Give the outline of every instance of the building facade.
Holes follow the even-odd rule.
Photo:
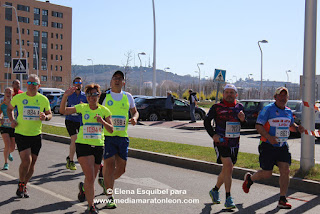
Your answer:
[[[38,74],[42,87],[56,87],[64,89],[68,88],[71,84],[71,49],[72,27],[72,8],[53,4],[48,1],[44,2],[33,0],[0,0],[0,79],[0,92],[3,92],[7,85],[11,86],[11,82],[16,79],[20,79],[20,74],[12,73],[12,58],[27,58],[27,69],[28,73],[22,75],[24,89],[29,74]],[[19,29],[18,26],[17,19],[19,23]],[[9,5],[10,7],[3,5]]]

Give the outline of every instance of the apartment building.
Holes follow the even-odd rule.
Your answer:
[[[48,1],[43,2],[34,0],[0,0],[0,88],[0,92],[4,92],[4,90],[7,85],[11,86],[11,82],[15,79],[20,79],[20,74],[12,73],[12,58],[27,58],[27,67],[28,73],[22,75],[24,87],[29,74],[39,74],[42,87],[56,87],[65,89],[71,85],[71,48],[72,26],[72,8],[53,4]],[[19,32],[21,37],[19,39]]]

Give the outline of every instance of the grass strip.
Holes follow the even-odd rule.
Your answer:
[[[216,162],[216,155],[214,149],[211,147],[207,147],[169,142],[158,141],[149,139],[136,138],[130,137],[130,147],[132,148],[155,152],[172,155],[176,156],[200,160],[211,162]],[[301,173],[299,170],[300,166],[300,162],[292,159],[292,163],[290,167],[290,176],[313,180],[320,181],[320,165],[316,164],[308,173]],[[239,152],[237,161],[236,166],[251,169],[258,170],[260,169],[259,160],[259,156],[255,154]],[[42,132],[69,137],[68,133],[65,127],[59,127],[48,125],[43,124]],[[274,168],[274,173],[280,174],[277,167]]]

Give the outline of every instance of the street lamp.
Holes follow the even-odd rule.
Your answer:
[[[250,81],[250,76],[254,75],[252,74],[248,74],[248,78]]]
[[[153,15],[154,31],[154,39],[153,56],[153,73],[152,90],[152,95],[155,96],[156,96],[156,28],[155,11],[155,7],[154,0],[152,0],[153,10]]]
[[[18,31],[19,35],[18,33],[19,37],[19,43],[20,51],[19,58],[21,58],[22,54],[22,49],[21,36],[19,23],[18,18],[17,11],[15,7],[10,5],[3,4],[2,6],[8,8],[13,8],[15,11],[15,13],[17,24],[18,29],[19,33]],[[21,89],[23,92],[23,77],[22,79],[23,74],[20,74]]]
[[[140,57],[140,55],[147,55],[143,52],[139,53],[138,52],[138,57],[140,61],[140,77],[139,92],[140,96],[141,95],[141,91],[142,77],[142,63]]]
[[[93,60],[91,59],[87,59],[87,60],[92,62],[93,70],[93,81],[95,84],[95,76],[94,67]]]
[[[288,72],[291,72],[291,70],[287,70],[286,72],[287,76],[287,82],[289,82],[289,77]]]
[[[201,73],[199,65],[204,65],[204,63],[197,63],[197,64],[199,71],[199,101],[201,98],[201,84],[200,73]]]
[[[167,85],[167,71],[166,70],[171,68],[167,67],[163,69],[165,70],[164,71],[166,76],[165,80],[166,84],[166,90],[168,90]],[[160,91],[161,93],[161,89],[160,87]]]
[[[37,75],[39,78],[39,64],[38,57],[38,53],[37,48],[38,50],[38,45],[35,44],[37,43],[32,43],[35,51],[37,68]],[[30,42],[27,43],[30,44]]]
[[[262,99],[262,89],[263,73],[263,54],[262,50],[260,46],[260,43],[268,43],[268,41],[266,40],[260,40],[262,41],[258,41],[258,45],[261,52],[261,75],[260,90],[260,99]]]

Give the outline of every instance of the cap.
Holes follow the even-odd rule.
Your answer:
[[[172,91],[167,91],[167,93],[172,94]]]
[[[124,80],[124,75],[122,71],[118,70],[116,71],[115,72],[112,77],[113,77],[118,74],[120,74]]]
[[[287,88],[285,87],[280,87],[276,89],[275,94],[276,95],[280,94],[284,89],[286,92],[288,96],[289,94],[289,92]]]
[[[237,94],[237,87],[236,89],[235,85],[231,84],[226,84],[224,88],[224,90],[229,89],[233,89]]]

